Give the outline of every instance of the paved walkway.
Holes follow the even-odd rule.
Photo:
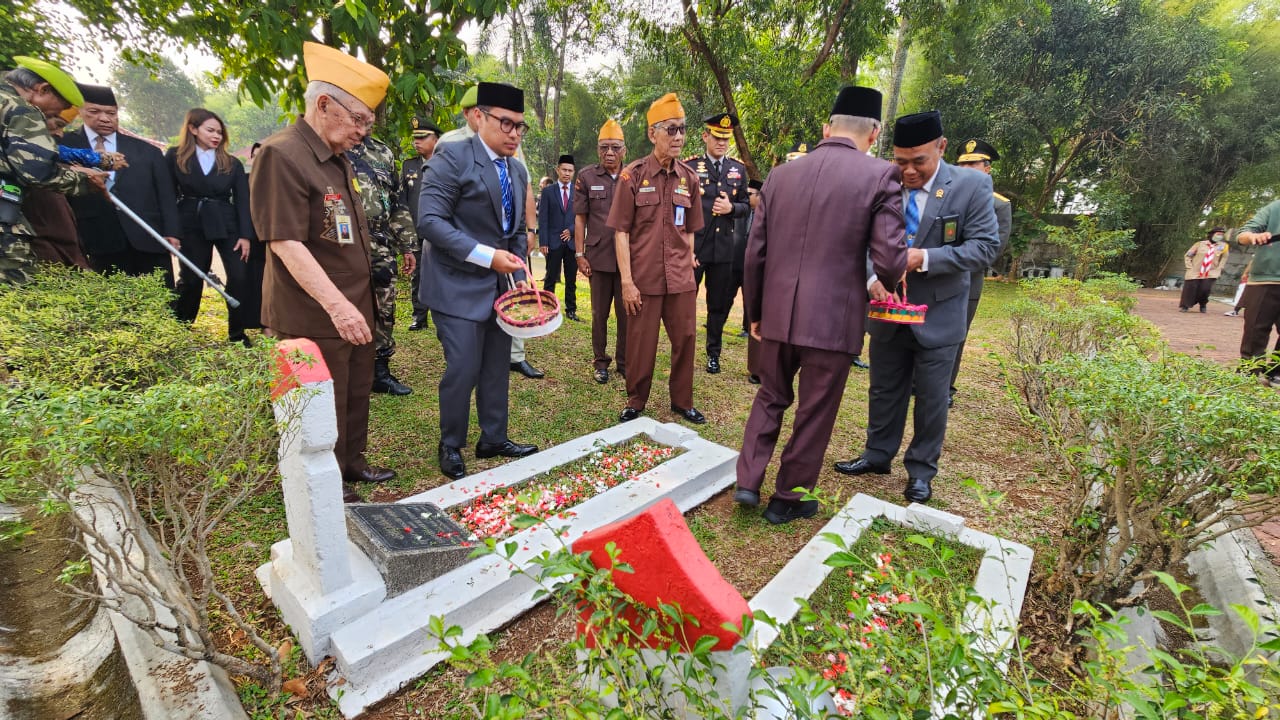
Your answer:
[[[1201,315],[1194,307],[1189,313],[1181,313],[1178,308],[1179,292],[1175,290],[1165,291],[1150,289],[1143,289],[1138,292],[1139,301],[1135,312],[1159,327],[1166,340],[1174,350],[1228,364],[1234,364],[1239,358],[1239,349],[1244,317],[1227,317],[1222,314],[1231,310],[1230,298],[1214,298],[1209,304],[1207,313]],[[1254,527],[1254,533],[1264,550],[1275,563],[1280,564],[1280,518]]]

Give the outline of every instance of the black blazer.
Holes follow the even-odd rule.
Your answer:
[[[161,151],[145,141],[117,133],[117,151],[125,155],[129,166],[116,172],[112,193],[160,234],[181,239],[182,235],[172,177]],[[165,249],[131,219],[123,216],[112,203],[97,193],[68,197],[75,213],[81,241],[87,254],[121,252],[131,247],[139,252],[166,253]],[[63,143],[70,147],[91,148],[85,133],[82,129],[65,135]],[[119,242],[120,230],[128,246]]]
[[[192,238],[201,237],[209,241],[228,239],[252,238],[252,224],[249,203],[249,192],[247,176],[240,160],[232,157],[232,167],[230,173],[220,173],[216,164],[206,176],[194,154],[188,161],[188,173],[177,166],[176,147],[171,147],[165,154],[166,163],[175,183],[178,210],[183,236]]]
[[[558,249],[562,243],[561,234],[564,229],[568,228],[570,239],[568,245],[572,250],[575,225],[573,182],[570,182],[569,201],[567,210],[561,208],[561,186],[558,180],[543,189],[540,195],[538,211],[539,231],[539,244],[552,250]]]

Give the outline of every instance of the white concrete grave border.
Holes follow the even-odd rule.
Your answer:
[[[823,583],[833,568],[823,562],[838,548],[822,536],[828,533],[838,535],[851,545],[879,516],[900,525],[949,539],[959,544],[980,549],[985,553],[973,585],[976,594],[990,603],[988,608],[971,604],[965,609],[969,626],[985,639],[984,650],[993,657],[1004,658],[1015,640],[1015,632],[1025,595],[1033,558],[1030,547],[964,527],[964,518],[916,503],[903,507],[863,494],[856,494],[748,604],[754,613],[763,611],[776,621],[779,628],[790,622],[801,608],[796,599],[810,597]],[[762,654],[777,638],[779,630],[772,626],[757,622],[746,641],[757,654]],[[933,714],[937,718],[946,714],[946,708],[935,707]],[[771,720],[777,716],[763,713],[758,720]],[[729,691],[731,696],[738,696],[742,690],[734,688]]]
[[[329,690],[344,715],[351,718],[421,675],[448,656],[435,651],[439,641],[428,634],[429,618],[442,615],[446,624],[464,627],[463,642],[501,627],[533,606],[534,582],[523,576],[512,576],[512,564],[495,556],[478,558],[389,600],[382,578],[370,560],[348,538],[341,496],[341,475],[332,451],[336,437],[332,379],[310,340],[281,343],[281,373],[292,375],[274,404],[278,419],[290,419],[281,432],[280,465],[290,539],[272,545],[270,561],[257,569],[257,577],[313,665],[326,655],[334,656],[336,680]],[[502,466],[400,501],[429,502],[445,509],[464,504],[495,489],[514,485],[594,452],[598,442],[613,445],[645,433],[661,444],[682,447],[684,452],[644,474],[581,503],[564,519],[554,518],[505,539],[520,546],[512,561],[525,567],[539,553],[566,545],[587,531],[622,518],[659,499],[670,498],[684,513],[704,502],[734,482],[737,452],[704,440],[685,427],[642,417],[574,440]],[[296,350],[311,356],[309,364],[293,356]]]

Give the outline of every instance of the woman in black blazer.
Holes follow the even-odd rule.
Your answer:
[[[215,247],[225,267],[227,292],[242,303],[239,309],[228,308],[228,336],[230,340],[248,343],[245,328],[260,326],[259,318],[247,316],[244,308],[257,306],[255,299],[262,289],[251,287],[247,262],[250,254],[252,230],[247,176],[241,161],[226,152],[227,134],[225,125],[219,116],[203,108],[194,108],[187,112],[179,145],[167,151],[166,158],[177,188],[179,218],[183,229],[182,252],[198,267],[208,272]],[[178,284],[174,310],[180,321],[193,322],[198,314],[203,292],[203,281],[184,266]]]

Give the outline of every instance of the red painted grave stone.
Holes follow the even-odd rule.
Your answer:
[[[680,511],[670,499],[662,499],[637,514],[586,533],[572,544],[574,553],[588,553],[596,567],[605,568],[611,562],[605,546],[611,542],[617,546],[619,562],[632,566],[634,573],[613,573],[617,587],[647,607],[656,609],[662,603],[677,605],[685,614],[697,619],[698,624],[686,623],[680,640],[686,650],[694,646],[704,635],[719,638],[713,650],[730,650],[741,635],[721,626],[730,622],[741,631],[743,617],[752,614],[748,604],[738,591],[724,579],[702,550],[686,524]],[[578,632],[585,632],[590,609],[583,613]],[[635,616],[633,612],[626,615],[634,624]]]
[[[287,392],[303,385],[330,380],[331,376],[320,350],[314,341],[306,338],[299,338],[280,341],[275,347],[276,355],[277,377],[272,392],[272,399],[277,400]]]

